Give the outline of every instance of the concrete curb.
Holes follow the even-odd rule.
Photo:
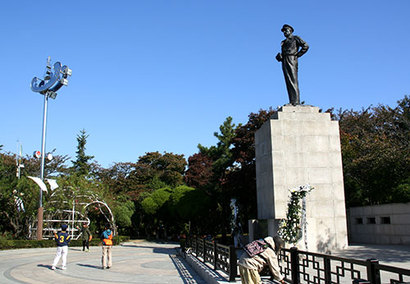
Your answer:
[[[234,283],[236,282],[230,282],[227,280],[227,275],[221,275],[219,272],[215,271],[207,265],[199,260],[195,257],[188,253],[183,253],[179,247],[177,251],[180,256],[184,258],[191,267],[199,274],[201,278],[205,280],[208,284]]]

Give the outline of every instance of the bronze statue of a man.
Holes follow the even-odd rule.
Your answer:
[[[289,97],[290,104],[295,105],[300,105],[300,96],[298,82],[298,58],[305,54],[309,48],[308,44],[299,37],[300,36],[293,35],[294,29],[290,25],[284,24],[281,30],[286,38],[286,39],[281,42],[281,53],[277,53],[276,59],[280,62],[282,62],[282,68],[285,79],[287,90]]]

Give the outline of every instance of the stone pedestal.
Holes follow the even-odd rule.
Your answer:
[[[309,250],[323,252],[338,248],[344,248],[347,244],[347,231],[340,141],[338,121],[332,121],[329,113],[319,113],[319,107],[301,106],[284,106],[256,132],[255,137],[258,220],[265,219],[271,224],[268,234],[275,235],[280,220],[286,218],[287,205],[289,198],[289,189],[308,184],[316,188],[307,195],[307,237]]]

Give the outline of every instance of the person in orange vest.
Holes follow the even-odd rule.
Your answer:
[[[102,269],[108,268],[107,269],[111,268],[112,264],[112,247],[113,243],[112,239],[113,237],[113,233],[110,228],[110,224],[105,224],[105,229],[101,235],[102,243]]]
[[[62,224],[61,227],[61,231],[57,233],[56,231],[54,232],[57,245],[57,250],[51,269],[54,270],[56,269],[56,265],[57,265],[61,257],[62,257],[62,269],[65,270],[66,268],[68,249],[68,245],[71,240],[71,238],[68,232],[67,231],[68,226],[66,224]]]

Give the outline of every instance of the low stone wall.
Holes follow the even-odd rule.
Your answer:
[[[379,244],[388,245],[393,244],[406,245],[410,245],[410,203],[395,203],[393,204],[389,204],[349,208],[348,213],[349,243],[373,244]]]

